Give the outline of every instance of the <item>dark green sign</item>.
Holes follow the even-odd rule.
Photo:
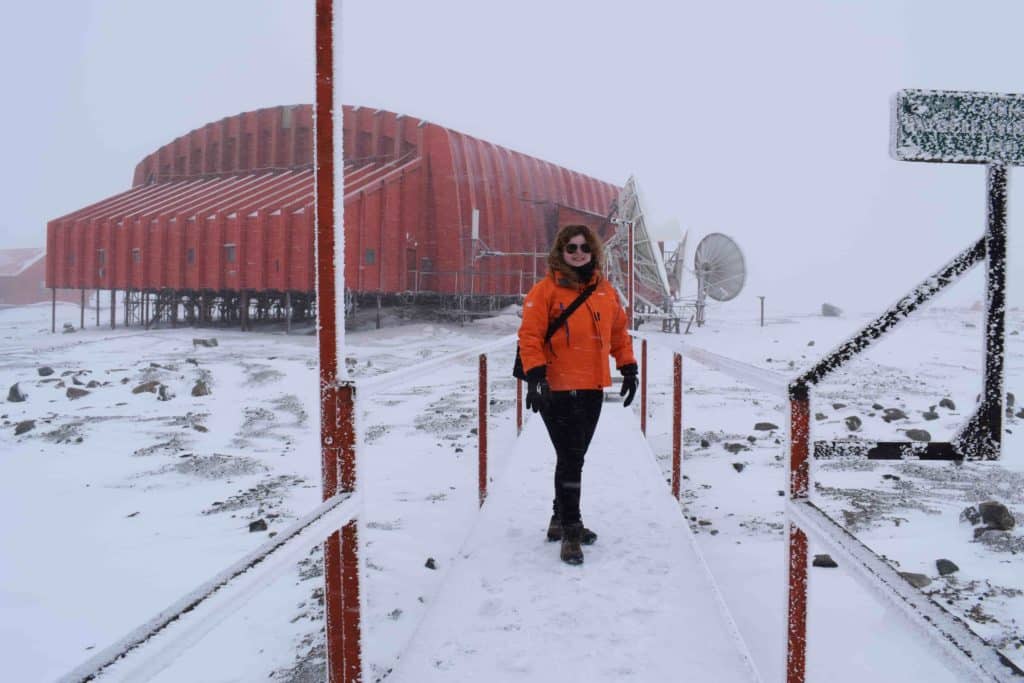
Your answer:
[[[893,110],[891,155],[898,160],[935,162],[1024,164],[1024,95],[956,91],[902,90],[896,94]]]

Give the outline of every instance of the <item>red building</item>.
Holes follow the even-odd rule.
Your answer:
[[[314,308],[312,106],[295,105],[248,112],[205,125],[156,150],[136,166],[132,189],[49,222],[47,230],[46,287],[109,290],[113,313],[117,291],[124,292],[124,317],[128,322],[177,321],[180,313],[187,321],[228,320],[304,315]],[[386,299],[416,300],[468,308],[502,305],[519,296],[544,269],[543,255],[559,226],[582,221],[607,235],[620,187],[416,118],[381,110],[343,108],[345,273],[346,295],[350,302]]]

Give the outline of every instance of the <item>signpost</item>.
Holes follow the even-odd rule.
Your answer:
[[[994,459],[1000,458],[1003,412],[1005,321],[1007,184],[1008,166],[1024,164],[1024,95],[956,91],[902,90],[895,96],[892,125],[892,156],[898,160],[949,163],[970,163],[987,164],[987,226],[985,236],[985,253],[987,257],[985,330],[984,389],[980,406],[969,422],[954,439],[954,447],[964,457]]]

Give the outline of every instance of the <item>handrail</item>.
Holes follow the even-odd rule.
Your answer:
[[[140,667],[139,673],[146,671],[145,676],[151,676],[167,666],[187,645],[192,643],[242,606],[255,590],[267,583],[292,561],[301,557],[339,527],[344,525],[356,515],[361,501],[352,493],[341,493],[320,504],[312,511],[242,558],[178,599],[154,617],[58,679],[57,683],[83,683],[93,680],[110,667],[144,645],[179,619],[201,607],[205,610],[198,628],[194,626],[185,634],[159,641],[161,657],[150,665]],[[291,543],[286,550],[282,550],[287,543],[301,536],[301,542]],[[142,674],[131,680],[146,680]]]

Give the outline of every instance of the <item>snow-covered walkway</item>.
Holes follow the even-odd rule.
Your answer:
[[[471,533],[428,612],[389,680],[405,683],[435,681],[651,681],[687,680],[722,683],[757,680],[741,641],[698,552],[689,529],[640,432],[635,413],[609,401],[605,406],[584,470],[583,512],[586,525],[599,533],[598,543],[584,548],[585,563],[577,568],[560,562],[557,543],[547,543],[544,534],[550,513],[554,454],[540,417],[529,418],[502,472],[496,472],[488,498]]]

